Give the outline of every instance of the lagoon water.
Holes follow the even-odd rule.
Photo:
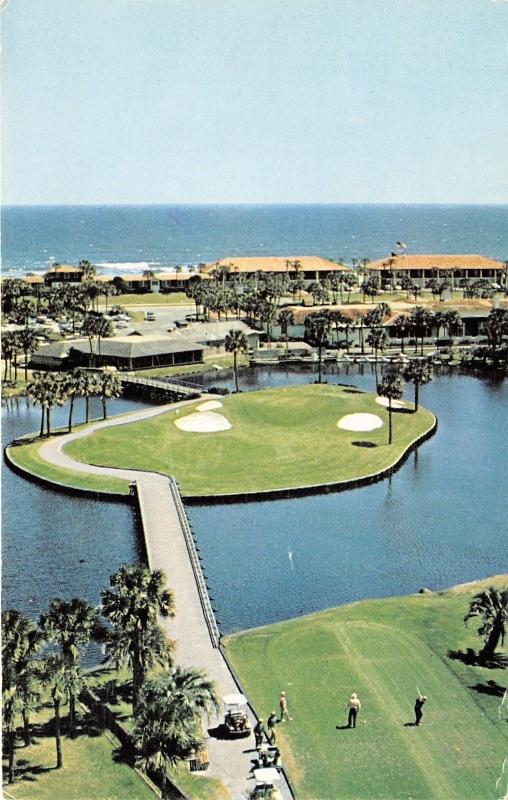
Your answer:
[[[352,491],[284,500],[211,506],[187,506],[204,562],[204,567],[223,629],[227,632],[275,621],[358,599],[416,592],[421,586],[437,589],[507,570],[506,476],[508,465],[508,380],[445,372],[422,390],[422,402],[440,419],[437,434],[417,449],[391,479]],[[138,533],[132,509],[125,504],[80,499],[46,490],[12,473],[4,465],[3,585],[4,607],[14,606],[36,617],[52,596],[83,596],[96,603],[101,589],[120,563],[140,557]],[[241,386],[244,390],[315,380],[312,371],[261,369],[243,371]],[[39,411],[22,398],[3,407],[4,440],[38,428]],[[374,390],[374,376],[368,366],[363,374],[356,368],[329,372],[327,379]],[[113,412],[128,411],[137,404],[116,400]],[[231,385],[231,376],[221,377],[212,376],[213,385]],[[65,408],[56,410],[55,424],[64,423]]]

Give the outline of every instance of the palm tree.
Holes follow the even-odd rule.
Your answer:
[[[465,625],[471,618],[479,616],[482,620],[482,624],[477,633],[485,639],[485,643],[480,653],[480,657],[486,660],[492,658],[499,643],[504,644],[504,639],[508,617],[508,588],[499,590],[492,586],[488,590],[477,593],[471,601],[469,611],[464,619]]]
[[[41,406],[42,412],[40,434],[41,439],[44,434],[44,423],[46,419],[46,435],[49,436],[51,432],[51,410],[54,405],[61,405],[65,402],[64,385],[62,379],[58,376],[48,372],[34,372],[32,378],[32,382],[28,385],[26,390],[28,395],[31,396],[35,403]]]
[[[102,602],[103,614],[114,627],[117,637],[124,637],[132,669],[133,691],[133,710],[138,708],[140,688],[146,676],[148,659],[150,655],[147,643],[151,630],[157,626],[158,615],[165,617],[173,617],[175,612],[173,593],[165,588],[166,580],[164,573],[159,570],[152,571],[143,565],[123,565],[110,578],[111,589],[102,591]]]
[[[215,686],[201,671],[177,667],[174,671],[144,684],[140,699],[134,732],[137,754],[136,765],[145,771],[153,770],[161,775],[163,798],[167,796],[166,791],[167,779],[169,770],[204,747],[201,719],[202,714],[209,715],[213,710],[218,711],[218,702]]]
[[[393,326],[396,330],[397,334],[401,341],[401,352],[404,353],[404,338],[408,335],[409,328],[407,316],[403,314],[399,314],[399,316],[393,321]]]
[[[66,373],[62,379],[62,391],[70,401],[69,408],[68,431],[72,433],[72,427],[74,404],[76,397],[82,396],[83,392],[83,382],[82,373],[78,370],[76,370],[71,373]]]
[[[107,419],[107,398],[119,398],[122,393],[122,384],[120,379],[116,373],[110,372],[104,372],[99,375],[97,381],[102,401],[103,409],[103,419]]]
[[[432,380],[433,374],[432,366],[426,362],[418,359],[412,359],[403,367],[402,376],[406,382],[413,382],[415,389],[414,399],[415,407],[414,411],[418,412],[419,392],[419,387],[428,383]]]
[[[248,346],[247,339],[243,331],[231,329],[225,338],[225,348],[227,352],[233,352],[233,364],[235,384],[235,389],[238,394],[239,390],[238,383],[238,376],[237,357],[239,351],[244,352],[246,351]]]
[[[508,309],[493,308],[490,312],[485,324],[485,330],[488,340],[488,351],[495,364],[499,362],[503,350],[504,340],[508,333]]]
[[[288,329],[290,325],[294,325],[294,315],[292,309],[283,309],[279,312],[277,320],[281,330],[281,332],[285,338],[286,348],[286,355],[288,351]]]
[[[100,386],[96,374],[88,372],[84,370],[76,370],[79,380],[80,394],[85,397],[85,420],[87,424],[89,421],[90,398],[100,394]]]
[[[16,708],[22,715],[25,746],[30,745],[30,728],[29,713],[38,705],[39,695],[37,689],[35,656],[40,648],[42,641],[42,633],[33,622],[17,610],[8,610],[2,613],[2,682],[3,690],[8,692],[14,688],[17,696]]]
[[[392,400],[399,400],[403,395],[404,388],[402,379],[397,373],[391,373],[386,375],[377,387],[378,396],[387,397],[389,401],[388,407],[389,421],[389,435],[388,444],[392,444]]]
[[[4,382],[6,382],[8,378],[8,372],[10,380],[12,377],[12,361],[15,349],[15,340],[12,332],[5,332],[1,338],[1,350],[2,360],[4,360]]]
[[[75,704],[76,694],[80,684],[79,662],[82,648],[89,644],[92,639],[99,639],[103,638],[104,633],[97,610],[93,608],[84,600],[77,598],[67,601],[55,597],[50,604],[49,611],[40,616],[40,626],[50,642],[56,643],[60,648],[65,671],[69,701],[69,727],[72,734],[75,726]]]
[[[414,330],[415,336],[415,353],[417,352],[418,342],[418,337],[421,337],[421,347],[420,352],[422,356],[423,354],[424,338],[426,330],[432,326],[434,319],[433,313],[421,306],[416,306],[411,312],[410,319],[410,323]]]
[[[49,688],[53,704],[54,712],[54,729],[56,753],[56,769],[62,768],[63,764],[63,760],[61,740],[61,726],[60,711],[61,703],[66,701],[68,697],[68,685],[75,682],[68,679],[64,662],[61,656],[52,655],[45,659],[40,666],[40,678],[42,683]]]
[[[343,274],[342,282],[346,291],[348,295],[347,302],[350,303],[350,297],[352,289],[357,285],[357,278],[355,274],[351,272],[348,272]]]
[[[307,315],[304,325],[305,329],[304,339],[310,344],[318,347],[318,368],[319,372],[318,383],[322,383],[322,348],[326,345],[331,327],[331,321],[328,312],[319,311]]]
[[[378,364],[378,352],[384,350],[387,339],[387,335],[385,331],[379,328],[373,328],[370,332],[367,338],[367,343],[374,351],[374,358],[376,386],[378,379],[378,374],[377,370]]]
[[[36,332],[29,328],[25,328],[18,333],[19,339],[19,343],[24,355],[24,365],[25,381],[28,381],[28,369],[29,355],[35,351],[37,346],[36,343]]]

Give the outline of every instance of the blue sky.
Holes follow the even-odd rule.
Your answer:
[[[28,0],[7,0],[2,7],[3,199],[6,204],[356,202],[507,203],[508,171],[508,2],[504,0],[30,0]]]

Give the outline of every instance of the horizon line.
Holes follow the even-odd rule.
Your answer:
[[[341,202],[337,201],[325,202],[318,201],[286,202],[208,202],[199,203],[157,202],[138,203],[134,202],[114,203],[97,202],[93,203],[0,203],[0,209],[19,208],[130,208],[182,207],[191,208],[230,207],[283,207],[292,206],[296,207],[317,206],[380,207],[412,206],[419,207],[508,207],[508,200],[504,202],[487,202],[483,203],[465,202],[420,202],[416,201],[408,202]]]

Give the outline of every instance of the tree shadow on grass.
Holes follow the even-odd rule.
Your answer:
[[[495,681],[491,679],[484,683],[478,683],[474,685],[470,685],[469,688],[481,694],[485,694],[497,697],[503,697],[506,691],[506,688],[502,686]]]
[[[365,393],[361,390],[352,388],[348,388],[343,390],[344,393],[359,394],[363,394]]]
[[[472,666],[480,666],[489,669],[505,669],[508,665],[508,656],[501,654],[495,654],[488,658],[476,653],[472,648],[467,648],[466,652],[458,650],[457,651],[449,650],[447,654],[448,658],[461,661],[465,664]]]
[[[112,750],[112,759],[114,763],[121,764],[125,764],[131,767],[133,767],[135,763],[135,759],[134,750],[123,745],[121,745]]]
[[[365,448],[376,448],[378,445],[375,443],[368,441],[362,441],[359,440],[355,441],[350,442],[353,446]]]
[[[33,763],[26,759],[17,759],[15,766],[15,772],[16,780],[28,782],[35,782],[38,776],[51,771],[56,770],[56,766],[45,767],[40,764]]]

